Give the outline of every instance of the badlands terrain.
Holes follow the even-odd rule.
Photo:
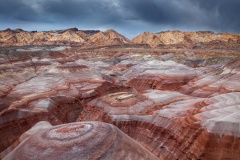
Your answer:
[[[101,31],[72,29],[41,32],[28,32],[20,29],[0,31],[0,155],[0,159],[7,160],[62,160],[96,159],[109,160],[114,159],[143,160],[150,159],[175,160],[199,159],[208,160],[236,160],[240,158],[240,35],[225,33],[171,31],[156,33],[145,32],[130,40],[113,30]]]

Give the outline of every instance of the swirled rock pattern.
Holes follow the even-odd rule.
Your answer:
[[[1,49],[0,60],[0,144],[1,158],[10,159],[46,159],[46,155],[50,159],[95,159],[99,158],[106,159],[114,159],[111,157],[117,157],[125,159],[168,159],[239,159],[240,147],[239,113],[240,99],[240,87],[239,83],[240,73],[239,50],[211,50],[206,52],[199,50],[174,50],[168,51],[164,50],[143,49],[144,53],[129,48],[120,50],[107,48],[92,51],[74,46],[57,46],[40,46],[26,47],[9,47]],[[104,36],[115,37],[110,32]],[[35,126],[38,121],[48,121],[39,123]]]
[[[39,129],[39,127],[35,126],[30,130],[28,134],[20,145],[15,149],[3,158],[4,160],[13,159],[38,160],[45,159],[50,159],[48,160],[56,159],[60,160],[87,159],[91,160],[100,159],[120,159],[133,160],[158,159],[155,155],[151,153],[131,138],[115,127],[115,126],[101,122],[80,122],[76,123],[73,123],[50,127],[45,124],[36,124],[39,125],[43,125],[44,129]],[[33,128],[37,128],[38,132]],[[36,133],[31,133],[34,131]]]

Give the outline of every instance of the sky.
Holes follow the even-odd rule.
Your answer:
[[[9,28],[13,29],[20,28],[29,31],[41,31],[63,29],[76,27],[81,30],[102,30],[113,29],[131,39],[139,34],[147,31],[153,33],[170,30],[193,31],[200,31],[207,30],[217,32],[223,32],[240,33],[240,0],[1,0],[0,7],[0,31]]]

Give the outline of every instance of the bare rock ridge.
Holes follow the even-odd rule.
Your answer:
[[[136,37],[132,40],[133,43],[148,44],[151,46],[155,47],[163,45],[195,45],[201,43],[209,44],[214,43],[239,43],[240,41],[240,36],[239,34],[235,34],[223,33],[216,34],[213,32],[206,31],[192,32],[171,31],[155,33],[145,32]]]
[[[1,31],[0,32],[0,45],[5,46],[11,46],[18,45],[16,46],[27,45],[31,45],[52,44],[89,44],[106,45],[123,44],[131,42],[126,38],[115,31],[113,30],[108,30],[104,32],[101,32],[97,30],[79,30],[76,28],[69,28],[71,29],[63,30],[59,30],[40,32],[32,31],[34,32],[29,32],[19,29],[14,30],[8,29]]]
[[[111,45],[136,44],[146,44],[152,47],[160,47],[164,46],[175,45],[180,48],[184,47],[188,48],[211,47],[212,45],[216,46],[216,44],[223,45],[232,44],[240,44],[240,38],[239,34],[221,33],[216,34],[212,32],[208,31],[191,32],[171,31],[162,32],[156,33],[145,32],[132,39],[132,41],[128,40],[127,38],[113,30],[108,30],[103,32],[96,30],[79,30],[76,28],[71,28],[64,30],[59,30],[40,32],[35,31],[29,32],[19,29],[14,30],[8,29],[0,31],[0,46],[13,46],[30,45],[53,44],[63,44],[94,45],[106,45],[104,46]]]

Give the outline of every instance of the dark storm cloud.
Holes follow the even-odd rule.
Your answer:
[[[152,0],[148,1],[142,0],[124,0],[122,2],[124,7],[132,11],[138,18],[138,19],[149,23],[163,25],[167,25],[174,28],[177,28],[177,26],[186,28],[187,29],[209,29],[222,32],[227,31],[240,33],[240,17],[239,19],[240,12],[240,0],[178,0]]]
[[[25,21],[32,21],[36,18],[34,18],[35,12],[34,10],[20,1],[14,0],[1,0],[0,7],[0,15],[8,19],[9,20],[13,20],[17,19]],[[4,23],[3,20],[2,23]]]
[[[63,1],[50,1],[46,3],[43,4],[43,7],[46,13],[50,13],[52,15],[56,18],[61,18],[67,20],[71,20],[88,21],[88,23],[96,23],[96,24],[100,23],[104,23],[117,22],[121,19],[121,15],[116,12],[115,7],[112,3],[108,3],[110,2],[104,0],[103,1],[95,0],[90,0],[86,1],[80,0],[71,0],[65,1],[61,0]]]
[[[93,24],[97,25],[103,23],[117,23],[122,20],[121,14],[117,12],[117,8],[111,0],[53,0],[3,0],[0,5],[0,15],[7,17],[12,20],[33,21],[40,21],[38,22],[46,21],[46,22],[50,21],[53,23],[67,23],[71,21],[87,22]]]
[[[205,24],[203,25],[208,25],[214,27],[219,30],[222,31],[230,31],[239,33],[240,31],[240,21],[239,17],[240,13],[240,1],[238,0],[189,0],[189,2],[198,7],[202,12],[203,13],[208,14],[210,22],[211,21],[213,22],[209,24]],[[215,17],[212,16],[215,15]]]
[[[24,29],[30,30],[41,29],[42,26],[48,29],[54,29],[58,26],[65,27],[75,27],[87,29],[111,28],[119,30],[123,33],[129,34],[131,32],[135,34],[145,31],[149,31],[156,32],[156,31],[177,29],[182,30],[212,30],[218,32],[231,32],[240,33],[240,21],[239,17],[240,13],[240,0],[1,0],[0,7],[0,29],[4,29],[8,25],[17,28],[22,26],[17,26],[20,24],[25,27]]]
[[[160,0],[162,1],[152,0],[148,1],[144,0],[123,0],[122,2],[121,0],[122,7],[124,7],[126,11],[127,10],[131,11],[139,20],[145,21],[147,22],[157,24],[155,23],[160,23],[165,24],[163,23],[175,24],[181,21],[183,16],[184,17],[187,16],[187,12],[178,8],[179,7],[171,2],[172,1],[166,0]],[[182,16],[181,17],[181,18],[178,17]]]

